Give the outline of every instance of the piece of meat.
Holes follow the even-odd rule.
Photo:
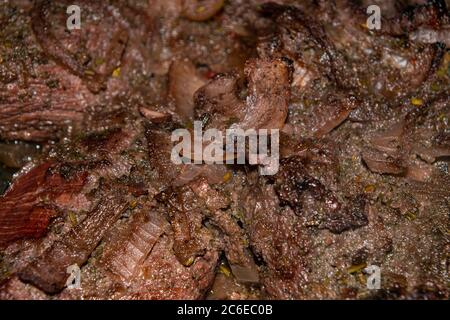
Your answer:
[[[106,86],[106,80],[120,64],[128,39],[128,33],[120,20],[115,17],[110,7],[100,3],[94,3],[90,1],[81,1],[78,5],[83,8],[83,29],[88,31],[83,32],[77,29],[66,32],[66,10],[72,3],[68,1],[64,1],[54,4],[46,0],[36,1],[32,17],[32,26],[36,37],[45,54],[67,69],[73,74],[84,80],[90,90],[96,93]],[[88,36],[87,40],[82,36]],[[101,21],[101,27],[98,21]]]
[[[351,1],[341,1],[331,6],[322,5],[320,9],[324,11],[323,18],[329,21],[323,21],[326,35],[336,50],[336,55],[342,57],[335,66],[342,78],[341,83],[344,87],[356,88],[360,91],[389,99],[393,99],[410,94],[426,81],[436,71],[435,66],[441,60],[443,52],[441,46],[434,44],[422,44],[408,41],[403,42],[394,36],[372,32],[364,27],[367,20],[366,8],[357,5]],[[385,22],[381,33],[388,28]],[[371,65],[370,71],[362,66]],[[329,16],[335,17],[330,24]]]
[[[32,286],[22,282],[17,277],[13,277],[10,281],[1,286],[0,295],[0,300],[46,300],[47,298],[43,292],[36,288]]]
[[[146,125],[145,135],[147,141],[149,161],[149,168],[155,172],[155,179],[162,188],[169,185],[179,176],[182,170],[180,166],[174,164],[171,160],[172,145],[170,133],[170,129],[175,128],[173,123],[169,123],[154,125],[156,124],[150,124]]]
[[[388,174],[393,174],[400,175],[404,173],[405,169],[399,160],[383,153],[378,151],[369,149],[363,152],[362,157],[365,163],[372,172],[383,174],[383,173]]]
[[[111,241],[106,240],[107,243],[104,249],[100,263],[122,281],[132,281],[137,275],[137,270],[143,263],[160,237],[164,233],[165,223],[164,218],[160,217],[157,212],[151,212],[146,206],[133,216],[133,219],[121,230],[111,230],[117,232],[112,235]]]
[[[1,32],[0,37],[8,45],[1,48],[2,61],[0,68],[0,138],[11,140],[18,139],[30,141],[40,141],[54,140],[80,132],[89,125],[93,115],[100,113],[105,105],[113,104],[117,97],[126,94],[141,97],[154,96],[151,91],[161,89],[163,80],[154,76],[156,55],[152,55],[156,45],[153,41],[154,37],[148,17],[118,0],[109,5],[84,1],[79,4],[84,16],[81,30],[66,30],[67,7],[73,3],[65,1],[56,3],[44,0],[36,2],[33,10],[19,9],[13,4],[2,6]],[[52,26],[48,25],[51,20]]]
[[[244,130],[251,129],[279,129],[283,127],[287,116],[287,111],[290,95],[290,88],[291,74],[289,62],[281,59],[267,60],[261,59],[250,63],[246,70],[249,83],[247,102],[244,119],[236,125]]]
[[[1,206],[0,213],[0,244],[4,245],[15,240],[25,238],[37,238],[42,236],[46,233],[50,220],[58,215],[58,206],[62,207],[66,204],[76,199],[79,193],[86,183],[87,171],[81,171],[70,177],[64,177],[59,170],[61,167],[51,162],[47,162],[33,168],[26,173],[21,175],[13,184],[10,188],[0,199]]]
[[[57,138],[58,130],[64,127],[79,125],[83,118],[83,111],[87,104],[93,103],[95,99],[91,93],[83,86],[81,81],[52,62],[47,60],[37,42],[31,29],[31,17],[22,10],[14,9],[14,5],[8,4],[1,7],[1,30],[0,35],[2,42],[10,44],[1,48],[2,61],[0,69],[0,136],[4,139],[17,139],[41,141],[53,137]],[[41,121],[46,118],[47,122]]]
[[[289,205],[297,215],[304,217],[310,225],[328,229],[332,232],[339,233],[350,229],[359,228],[367,224],[366,207],[366,201],[362,195],[357,196],[343,204],[338,199],[336,195],[319,181],[308,175],[301,158],[297,156],[281,160],[280,171],[274,177],[275,182],[274,188],[279,197],[281,205]]]
[[[245,227],[252,248],[256,256],[264,262],[260,276],[264,294],[269,298],[279,299],[298,298],[302,297],[302,284],[305,280],[304,275],[305,266],[303,256],[307,250],[307,242],[300,219],[296,216],[292,210],[280,208],[277,197],[271,186],[261,187],[253,186],[251,192],[244,197],[245,209]]]
[[[314,107],[309,116],[305,121],[305,128],[309,133],[308,135],[314,136],[319,138],[327,134],[345,121],[352,111],[358,107],[358,101],[354,96],[344,97],[337,97],[331,96],[325,101]]]
[[[228,213],[224,211],[229,205],[224,197],[218,192],[209,186],[205,179],[199,179],[190,184],[191,188],[198,197],[204,201],[206,206],[210,211],[209,218],[212,224],[218,227],[223,235],[224,239],[224,249],[226,258],[237,281],[246,284],[257,284],[259,281],[259,271],[247,246],[245,246],[246,240],[245,234],[237,222]]]
[[[0,160],[16,169],[0,167],[1,186],[13,185],[0,200],[0,299],[391,299],[448,299],[450,293],[446,284],[450,187],[448,169],[449,143],[449,55],[445,44],[448,16],[442,1],[337,1],[246,0],[212,1],[112,0],[99,3],[79,1],[82,12],[81,30],[65,30],[69,1],[11,1],[0,6],[0,149]],[[177,164],[170,158],[174,147],[172,132],[183,128],[192,134],[192,119],[201,121],[203,129],[280,129],[280,160],[278,174],[260,177],[257,165]],[[42,151],[13,178],[11,173],[25,164],[25,159],[10,146],[23,146],[18,140],[39,141]],[[366,8],[373,3],[382,7],[382,31],[368,30]],[[381,290],[368,290],[366,266],[379,266],[382,273]],[[66,288],[67,266],[76,264],[81,268],[81,289]],[[185,149],[178,154],[189,160],[193,156]]]
[[[221,129],[231,122],[238,122],[243,120],[245,113],[245,101],[239,99],[239,79],[237,75],[231,74],[220,74],[216,76],[204,86],[197,90],[194,97],[196,118],[199,119],[205,119],[206,125],[208,127]]]
[[[346,74],[342,74],[343,69],[339,66],[343,63],[342,56],[335,49],[332,42],[328,38],[322,25],[305,15],[303,11],[293,6],[276,4],[271,2],[262,5],[262,13],[274,19],[275,26],[275,32],[269,36],[265,36],[259,45],[259,53],[263,56],[279,56],[286,57],[295,62],[296,72],[301,73],[299,68],[303,66],[309,72],[317,77],[320,75],[326,75],[341,85],[343,81],[347,81],[345,78]]]
[[[290,95],[291,69],[290,62],[282,58],[273,59],[256,59],[247,63],[245,70],[246,77],[248,81],[248,93],[245,103],[239,98],[238,85],[238,78],[234,75],[218,75],[196,93],[196,114],[205,121],[208,126],[224,129],[228,127],[235,129],[239,128],[244,130],[251,129],[281,129],[286,120]],[[210,117],[214,121],[207,121]]]
[[[445,1],[439,0],[433,0],[428,3],[421,5],[411,7],[405,10],[398,16],[385,20],[383,24],[382,32],[392,35],[399,36],[410,33],[416,30],[420,27],[431,27],[438,30],[443,24],[449,24],[449,18],[447,7]]]
[[[126,208],[127,204],[123,198],[105,196],[96,207],[93,211],[89,213],[86,219],[76,226],[66,235],[60,240],[56,242],[41,256],[32,261],[29,265],[19,272],[19,276],[22,281],[29,282],[48,293],[56,293],[62,290],[68,277],[66,268],[75,264],[79,266],[84,264],[92,252],[101,240],[105,233],[116,221]]]
[[[218,256],[217,252],[213,251],[207,253],[203,256],[196,259],[188,269],[181,264],[171,250],[172,238],[163,236],[160,241],[156,244],[151,253],[144,263],[142,269],[143,277],[141,281],[137,281],[131,289],[121,298],[145,300],[151,299],[155,300],[181,300],[179,299],[194,300],[203,299],[207,291],[212,284],[218,260]]]
[[[157,196],[158,201],[166,204],[169,218],[174,237],[174,241],[173,250],[178,260],[185,266],[189,266],[195,261],[196,257],[203,256],[211,245],[210,243],[212,236],[211,232],[207,228],[203,227],[202,222],[204,218],[204,213],[195,195],[188,186],[177,188],[172,188],[164,191]]]
[[[414,109],[410,110],[400,122],[394,124],[386,130],[376,133],[370,140],[371,146],[362,152],[362,157],[365,163],[372,172],[382,174],[405,175],[411,178],[420,179],[433,174],[431,168],[425,169],[425,164],[415,163],[411,156],[415,155],[424,161],[430,163],[434,163],[435,161],[449,156],[450,152],[448,141],[448,136],[445,132],[445,125],[435,124],[435,118],[444,117],[449,113],[448,102],[448,97],[439,97],[428,103],[428,108],[420,110]]]

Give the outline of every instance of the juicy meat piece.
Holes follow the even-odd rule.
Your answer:
[[[0,10],[1,40],[9,45],[0,48],[2,59],[0,66],[0,138],[11,140],[44,141],[66,137],[78,132],[91,125],[92,118],[118,97],[127,94],[142,97],[154,96],[152,90],[157,90],[163,86],[161,79],[154,77],[157,63],[150,58],[155,49],[154,35],[147,15],[132,9],[120,1],[108,4],[89,1],[81,1],[82,19],[82,29],[66,30],[67,7],[72,4],[68,1],[53,2],[45,0],[35,1],[34,8],[17,8],[15,4],[3,5]]]
[[[29,282],[48,293],[56,293],[62,290],[68,277],[67,271],[67,267],[76,264],[80,266],[85,263],[89,256],[101,240],[105,233],[116,221],[126,208],[127,204],[124,199],[106,196],[85,219],[60,240],[56,242],[41,256],[32,261],[29,265],[19,272],[19,276],[22,281]]]
[[[0,136],[4,139],[16,139],[40,141],[60,137],[62,129],[79,127],[84,119],[84,114],[87,107],[97,103],[97,98],[87,89],[82,80],[47,58],[44,51],[40,46],[31,27],[31,16],[22,10],[15,9],[8,4],[0,8],[2,16],[0,38],[11,45],[2,48],[1,53],[4,60],[0,67]],[[9,12],[16,12],[12,16]]]
[[[111,230],[118,232],[112,236],[113,238],[105,247],[101,262],[107,269],[124,281],[130,281],[137,276],[137,270],[143,263],[164,231],[165,225],[164,219],[159,216],[157,212],[147,212],[148,208],[145,208],[132,217],[132,221],[127,224],[123,230]]]
[[[158,197],[159,201],[166,203],[170,222],[174,236],[174,244],[173,249],[176,256],[183,265],[188,266],[192,264],[197,256],[203,256],[210,245],[209,243],[211,236],[210,231],[202,226],[203,214],[201,206],[199,205],[195,195],[188,186],[179,188],[171,189],[162,192]]]
[[[41,141],[59,137],[62,129],[72,126],[74,129],[80,126],[84,118],[84,112],[87,107],[96,103],[97,99],[83,84],[81,80],[53,62],[47,59],[39,45],[31,28],[30,16],[17,9],[16,13],[11,15],[13,8],[8,5],[0,7],[0,23],[1,27],[0,36],[2,42],[11,44],[1,48],[2,63],[0,65],[0,138],[5,139],[15,139]]]
[[[53,218],[58,215],[58,206],[62,207],[69,202],[74,200],[86,182],[87,172],[80,172],[68,178],[60,174],[59,169],[60,167],[51,162],[47,162],[32,169],[18,178],[6,193],[5,195],[0,198],[1,207],[0,212],[0,245],[4,245],[14,240],[25,238],[35,238],[40,237],[46,233],[51,218]]]
[[[47,66],[38,68],[37,74],[44,76],[29,81],[25,89],[16,83],[6,84],[0,84],[3,88],[0,101],[0,134],[2,138],[11,140],[18,139],[29,141],[43,141],[61,136],[62,129],[75,128],[80,127],[84,119],[84,111],[87,106],[96,103],[96,99],[82,84],[80,80],[56,66]]]
[[[392,35],[399,36],[410,33],[420,27],[425,26],[437,29],[442,25],[450,23],[448,12],[444,1],[436,0],[438,1],[430,1],[429,3],[409,8],[397,16],[390,19],[384,22],[383,32]]]
[[[308,175],[305,167],[302,163],[302,159],[296,156],[281,160],[280,172],[274,177],[275,181],[274,186],[282,205],[289,205],[294,211],[298,215],[302,216],[308,220],[310,225],[316,225],[320,228],[325,228],[335,233],[340,233],[347,230],[362,227],[368,223],[364,196],[359,196],[354,199],[350,199],[347,205],[343,205],[332,191],[328,189],[319,181]]]
[[[305,269],[305,265],[303,257],[307,249],[307,240],[304,236],[304,232],[299,218],[294,214],[292,210],[280,208],[276,194],[270,186],[263,187],[257,186],[252,186],[252,190],[248,194],[244,196],[245,210],[245,228],[248,234],[251,245],[255,253],[264,263],[264,267],[260,275],[264,291],[269,298],[280,299],[284,299],[290,297],[300,298],[301,294],[301,286],[304,280],[303,273]]]
[[[448,97],[439,97],[429,102],[428,108],[421,110],[414,109],[408,112],[400,122],[396,123],[386,130],[377,133],[372,137],[370,142],[371,146],[362,152],[362,158],[371,171],[380,174],[406,175],[408,177],[421,180],[432,173],[432,169],[419,162],[412,160],[412,156],[416,155],[422,160],[431,164],[450,155],[450,150],[448,139],[448,135],[445,131],[445,125],[434,124],[435,119],[449,114]]]
[[[207,253],[202,257],[197,258],[191,266],[187,268],[180,263],[171,250],[172,238],[163,236],[157,243],[142,267],[143,280],[136,282],[129,292],[123,296],[123,298],[148,300],[146,299],[171,300],[191,300],[204,298],[206,292],[214,280],[215,270],[219,258],[217,252],[213,251]]]
[[[149,166],[155,173],[157,183],[163,187],[169,185],[176,178],[180,175],[181,170],[180,166],[175,165],[171,160],[172,145],[171,141],[170,132],[173,123],[164,123],[159,125],[151,124],[146,125],[145,135],[147,142],[149,158]]]
[[[335,49],[332,42],[328,38],[322,25],[318,24],[314,19],[305,15],[303,11],[293,6],[286,6],[273,3],[267,3],[262,6],[262,12],[273,19],[275,24],[275,33],[265,37],[259,46],[259,51],[262,56],[278,56],[287,57],[295,62],[296,69],[302,66],[314,75],[325,75],[331,78],[338,83],[345,80],[340,72],[342,70],[339,66],[342,62],[342,57]]]
[[[0,7],[0,138],[0,174],[2,187],[12,185],[0,199],[0,299],[373,299],[448,299],[449,291],[446,283],[450,189],[448,162],[450,148],[449,121],[449,54],[447,50],[448,13],[443,1],[351,1],[232,0],[190,1],[137,0],[81,1],[81,30],[66,30],[68,1],[8,1]],[[192,134],[192,119],[201,121],[203,129],[280,129],[280,160],[278,174],[260,177],[258,165],[176,164],[170,159],[176,143],[170,140],[175,129],[185,129]],[[382,9],[382,30],[368,30],[366,7],[377,3]],[[382,279],[380,290],[367,290],[367,266],[380,266]],[[81,289],[66,288],[67,267],[75,264],[81,268]],[[21,151],[23,143],[14,139],[40,142],[40,151],[29,162]],[[193,152],[179,150],[180,155],[191,160]]]
[[[280,129],[284,124],[287,116],[287,112],[290,94],[290,88],[291,74],[289,62],[282,59],[261,59],[252,62],[247,66],[246,71],[249,83],[249,95],[247,99],[245,115],[243,120],[236,125],[243,129]]]
[[[363,27],[367,20],[366,8],[359,8],[350,1],[342,1],[330,6],[322,6],[325,12],[323,16],[326,35],[336,49],[335,54],[342,57],[335,66],[344,87],[357,88],[361,91],[367,91],[371,94],[389,99],[394,99],[411,94],[425,82],[435,71],[436,61],[440,61],[443,53],[442,48],[436,45],[426,45],[412,42],[402,43],[396,36],[383,35],[377,32],[371,33],[368,29]],[[388,29],[387,22],[382,26],[382,31]],[[326,19],[331,15],[335,17],[332,22]],[[372,65],[370,70],[362,66]]]
[[[17,278],[19,277],[14,277],[9,281],[2,286],[0,292],[0,300],[46,300],[46,295],[40,290],[22,282]]]
[[[77,30],[66,32],[66,9],[71,5],[71,1],[62,1],[55,5],[46,0],[39,0],[33,8],[32,25],[36,38],[46,54],[73,74],[83,79],[91,91],[96,92],[105,87],[106,80],[119,65],[128,40],[128,33],[120,20],[115,17],[111,7],[99,2],[81,1],[78,5],[83,8],[83,28],[88,31]],[[84,48],[78,46],[76,52],[74,48],[76,43],[84,44]],[[83,38],[86,34],[92,38]]]
[[[371,171],[377,173],[384,174],[382,173],[391,174],[395,174],[400,175],[404,173],[405,169],[397,159],[380,152],[376,150],[369,150],[364,151],[362,155],[363,160]]]
[[[248,94],[245,103],[239,97],[239,88],[237,75],[217,75],[213,80],[196,92],[196,114],[204,120],[209,127],[224,129],[228,127],[245,129],[281,129],[286,120],[290,95],[291,69],[290,60],[280,58],[272,59],[265,58],[253,60],[246,65],[245,72],[248,83]]]
[[[239,80],[237,75],[231,74],[219,74],[195,93],[195,112],[198,118],[203,119],[207,118],[209,120],[207,126],[214,128],[220,128],[226,123],[231,121],[236,122],[242,121],[245,114],[245,101],[239,99]]]
[[[210,186],[205,179],[199,179],[190,184],[191,188],[198,197],[203,200],[210,213],[208,216],[212,224],[218,227],[223,235],[224,241],[224,249],[227,260],[230,265],[232,271],[238,282],[245,283],[252,283],[254,284],[259,282],[259,271],[248,248],[245,246],[246,238],[244,233],[235,219],[228,213],[223,210],[230,206],[226,198]]]

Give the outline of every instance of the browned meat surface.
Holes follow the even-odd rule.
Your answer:
[[[67,30],[67,8],[72,1],[8,0],[0,3],[0,299],[449,299],[450,133],[450,16],[444,0],[423,1],[167,0],[137,0],[77,1],[81,9],[81,29]],[[279,170],[275,175],[260,175],[261,162],[240,164],[173,163],[173,132],[180,128],[192,133],[198,120],[206,129],[268,129],[280,131]],[[381,6],[381,30],[368,30],[366,8],[370,4]],[[367,287],[369,265],[381,268],[381,288],[375,291]],[[68,268],[80,268],[80,288],[70,288]],[[182,152],[183,160],[190,160],[194,154]]]
[[[3,197],[3,205],[1,211],[1,226],[2,230],[0,243],[5,244],[13,240],[20,239],[24,237],[39,237],[45,234],[50,220],[55,214],[55,208],[59,205],[62,207],[69,205],[77,196],[86,181],[87,172],[80,172],[66,179],[51,162],[46,162],[21,175],[9,189]]]

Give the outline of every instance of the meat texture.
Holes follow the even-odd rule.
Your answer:
[[[81,11],[81,29],[67,28],[69,1],[3,1],[0,10],[0,299],[448,299],[448,240],[450,203],[449,14],[444,1],[414,1],[170,0],[137,0],[77,1]],[[259,175],[259,165],[246,158],[244,164],[172,162],[173,132],[179,128],[190,134],[200,121],[203,129],[279,130],[279,141],[269,141],[279,147],[279,170],[273,175]],[[375,3],[382,9],[381,30],[368,29],[366,8]],[[369,265],[381,268],[381,288],[373,291],[367,287]],[[69,269],[79,270],[80,288],[69,285]],[[198,151],[183,150],[179,155],[188,161]]]

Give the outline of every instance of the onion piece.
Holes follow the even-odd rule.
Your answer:
[[[400,140],[402,137],[404,129],[404,121],[396,124],[391,127],[386,131],[373,137],[371,140],[373,147],[380,151],[385,152],[391,154],[397,152],[400,145]]]
[[[405,168],[401,166],[398,160],[393,158],[378,151],[373,149],[368,149],[370,150],[365,150],[362,154],[362,158],[370,170],[375,173],[384,174],[388,174],[399,175],[405,173]]]
[[[434,172],[434,167],[430,165],[426,164],[419,164],[415,165],[411,165],[407,167],[405,177],[411,180],[412,180],[420,182],[429,182]]]
[[[245,266],[235,265],[231,264],[230,267],[231,269],[233,274],[238,281],[245,284],[255,284],[259,283],[259,274],[256,265],[255,265],[251,267],[243,267]]]
[[[219,184],[224,182],[224,177],[227,171],[226,167],[223,165],[185,165],[179,177],[174,181],[174,186],[181,186],[185,185],[199,177],[203,177],[206,178],[209,184]]]
[[[142,115],[147,119],[155,123],[160,123],[170,119],[172,115],[164,113],[152,110],[148,108],[144,107],[140,107],[139,110]]]
[[[192,119],[194,114],[194,93],[206,83],[206,80],[200,77],[197,73],[195,66],[187,59],[182,60],[177,60],[172,63],[169,72],[169,92],[175,102],[177,112],[183,119],[185,121]]]
[[[327,134],[344,122],[352,111],[357,108],[358,102],[356,98],[352,96],[336,99],[332,96],[332,100],[324,102],[315,107],[314,111],[309,118],[305,120],[305,122],[309,130],[313,133],[314,137],[319,138]]]

